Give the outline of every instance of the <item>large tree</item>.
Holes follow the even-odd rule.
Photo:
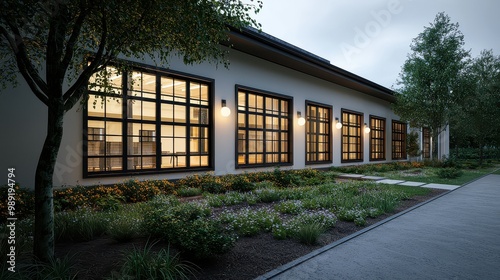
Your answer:
[[[457,127],[453,130],[461,130],[465,131],[468,138],[472,140],[479,150],[479,164],[482,164],[483,158],[483,151],[486,146],[491,146],[498,145],[498,138],[500,134],[500,124],[498,120],[500,119],[500,57],[494,55],[491,50],[483,50],[479,57],[475,58],[468,69],[468,93],[464,95],[461,103],[462,105],[459,109],[456,115],[462,117],[457,123]]]
[[[458,23],[451,23],[449,17],[443,13],[439,13],[429,27],[425,27],[423,32],[414,39],[411,45],[412,53],[408,55],[401,72],[398,81],[399,88],[395,89],[397,99],[393,109],[404,121],[409,121],[412,125],[420,127],[428,127],[431,131],[434,144],[437,144],[437,136],[449,125],[450,116],[456,106],[457,102],[464,93],[461,86],[463,73],[470,53],[463,49],[464,41],[463,36],[459,29]],[[433,150],[433,157],[437,154],[436,146]]]
[[[148,54],[158,64],[166,65],[171,54],[181,56],[186,64],[204,61],[225,62],[225,51],[218,43],[227,41],[229,27],[240,28],[259,25],[252,19],[251,14],[260,10],[262,1],[250,5],[238,0],[61,0],[2,0],[0,6],[0,84],[4,89],[16,82],[20,74],[29,86],[33,94],[48,108],[47,123],[47,132],[36,170],[35,179],[35,215],[34,254],[41,260],[47,261],[54,256],[53,173],[63,133],[63,123],[65,114],[82,100],[87,100],[86,86],[91,76],[100,71],[118,56],[141,58]]]

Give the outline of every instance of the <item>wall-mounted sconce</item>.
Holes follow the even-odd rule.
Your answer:
[[[364,132],[366,133],[370,133],[371,130],[369,126],[365,123],[364,124],[365,128],[364,126]]]
[[[339,118],[335,118],[335,122],[336,122],[335,126],[337,129],[341,129],[343,125],[342,124],[339,120]]]
[[[223,117],[227,117],[229,116],[231,112],[229,108],[226,105],[226,100],[224,99],[223,98],[221,102],[222,104],[221,110],[221,114]]]
[[[301,116],[301,112],[299,111],[297,111],[298,123],[299,126],[303,126],[304,125],[306,121],[304,117]]]

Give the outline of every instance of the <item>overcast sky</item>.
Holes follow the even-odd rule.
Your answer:
[[[459,29],[464,34],[465,46],[475,58],[483,49],[492,49],[495,55],[500,55],[500,1],[496,0],[263,0],[264,6],[260,13],[254,16],[262,25],[262,30],[267,33],[329,60],[332,64],[392,89],[395,84],[402,66],[410,50],[410,45],[413,39],[434,21],[436,15],[441,11],[449,15],[453,23],[459,23]]]

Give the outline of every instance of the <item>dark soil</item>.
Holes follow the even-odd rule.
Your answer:
[[[241,237],[231,251],[210,261],[196,262],[200,269],[197,279],[239,279],[252,279],[291,261],[308,253],[356,232],[364,228],[356,226],[353,222],[338,221],[335,227],[322,235],[317,246],[304,245],[294,240],[275,240],[271,234],[263,234],[253,237]],[[118,271],[125,252],[135,247],[142,248],[148,241],[144,238],[138,239],[125,243],[119,243],[107,237],[102,237],[89,242],[66,242],[56,244],[56,251],[58,256],[71,255],[78,274],[78,279],[102,279],[111,275],[112,270]],[[367,227],[406,209],[437,196],[446,191],[433,189],[428,195],[415,197],[409,200],[403,201],[394,213],[384,215],[377,218],[367,220]],[[165,243],[160,242],[155,245],[156,248],[166,247]]]

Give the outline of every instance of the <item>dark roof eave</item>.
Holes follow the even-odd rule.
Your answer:
[[[295,70],[327,81],[346,87],[389,102],[395,102],[395,97],[392,90],[330,64],[327,60],[314,56],[314,55],[273,37],[249,29],[239,30],[232,29],[229,34],[230,42],[232,48]]]

